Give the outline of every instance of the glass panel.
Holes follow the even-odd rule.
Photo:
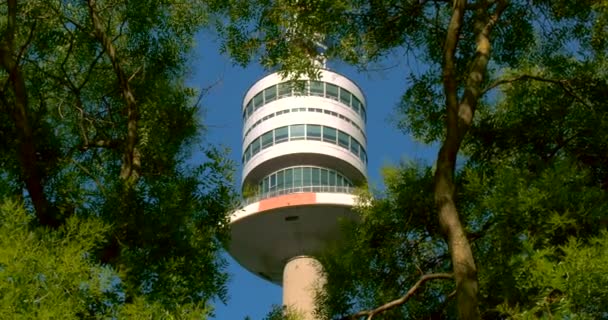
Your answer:
[[[301,187],[302,185],[302,168],[293,168],[293,184],[294,188]]]
[[[311,81],[310,84],[310,94],[314,96],[324,96],[324,83],[320,81]]]
[[[336,172],[332,170],[330,170],[329,173],[329,185],[331,186],[335,186],[336,184]]]
[[[352,105],[353,109],[354,109],[358,112],[360,112],[361,106],[362,108],[361,103],[357,97],[353,94],[352,97]]]
[[[272,174],[270,177],[270,190],[272,191],[276,189],[277,182],[277,178],[276,174]]]
[[[351,93],[345,89],[341,88],[340,89],[340,101],[350,107],[351,103]]]
[[[303,125],[291,125],[290,128],[290,138],[291,140],[295,140],[304,139],[305,135],[305,125],[301,124]]]
[[[294,95],[298,96],[307,95],[308,95],[308,82],[306,81],[297,81],[294,85]]]
[[[268,131],[262,135],[261,140],[262,149],[265,149],[273,145],[273,131]]]
[[[278,86],[278,96],[279,98],[291,96],[291,86],[289,82],[283,82],[285,83],[280,83]]]
[[[252,115],[253,111],[253,106],[252,101],[250,101],[246,108],[247,118]]]
[[[248,162],[250,158],[251,154],[250,152],[251,152],[250,146],[248,146],[245,151],[244,154],[245,163],[246,162]]]
[[[306,125],[307,137],[307,139],[312,140],[321,140],[321,126],[319,125],[312,125],[308,124],[310,125]]]
[[[334,143],[334,145],[337,141],[337,133],[336,129],[328,127],[323,127],[323,141],[328,142]]]
[[[326,97],[331,98],[337,100],[339,99],[338,88],[337,86],[329,83],[326,83]]]
[[[285,127],[282,127],[275,129],[275,143],[278,143],[288,141],[289,137],[289,130],[287,126],[283,126]]]
[[[277,174],[277,190],[281,190],[283,189],[285,184],[284,181],[284,171],[279,171]]]
[[[360,151],[359,157],[364,163],[366,162],[365,157],[366,159],[366,154],[363,148],[361,146]]]
[[[268,177],[267,177],[263,179],[262,188],[262,192],[264,193],[268,192],[269,185],[268,184]]]
[[[350,151],[356,155],[359,156],[359,151],[360,145],[356,139],[352,138],[351,137]]]
[[[303,171],[303,186],[311,186],[311,168],[309,167],[304,167],[302,171]]]
[[[263,92],[259,92],[253,99],[253,104],[256,110],[260,108],[264,103],[263,102]]]
[[[276,86],[272,86],[264,90],[265,102],[266,103],[268,103],[275,100],[277,95]]]
[[[285,171],[284,169],[285,175],[285,188],[292,188],[293,186],[293,169],[286,169]]]
[[[320,176],[321,181],[321,185],[326,186],[329,184],[328,175],[328,170],[326,169],[321,169]]]
[[[341,175],[337,175],[337,181],[336,185],[339,187],[342,187],[343,185],[343,179]]]
[[[312,184],[313,186],[317,186],[321,185],[320,174],[320,169],[318,168],[312,168],[312,175],[311,173],[312,180]]]
[[[360,111],[361,111],[360,113],[365,123],[366,121],[366,112],[364,108],[361,108]]]
[[[350,136],[344,132],[342,131],[338,131],[338,143],[340,146],[348,149],[349,147],[349,140]]]
[[[252,156],[257,154],[260,150],[260,142],[259,138],[256,138],[251,144],[252,152]]]

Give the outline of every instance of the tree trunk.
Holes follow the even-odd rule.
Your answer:
[[[9,107],[11,115],[14,121],[18,136],[17,141],[18,148],[17,152],[19,161],[21,165],[22,177],[31,200],[39,223],[46,226],[57,227],[60,223],[50,212],[43,185],[43,175],[37,163],[37,151],[32,128],[29,120],[28,103],[28,98],[25,80],[18,63],[13,56],[15,44],[14,40],[16,24],[17,4],[17,0],[10,0],[7,2],[8,22],[8,27],[0,45],[0,64],[4,70],[8,73],[10,85],[14,95],[14,105]]]
[[[456,298],[459,319],[480,319],[480,314],[478,306],[478,288],[477,271],[471,247],[460,219],[456,205],[454,177],[457,155],[462,142],[472,123],[477,103],[482,93],[481,86],[490,56],[490,34],[493,27],[504,10],[509,5],[509,0],[499,0],[495,2],[482,1],[477,4],[473,18],[476,46],[476,53],[470,65],[464,86],[464,91],[459,102],[458,97],[459,85],[456,73],[456,52],[467,5],[467,0],[455,0],[451,19],[448,27],[444,49],[443,83],[446,100],[446,135],[444,141],[437,157],[435,179],[435,202],[438,209],[439,223],[442,231],[447,239],[456,285]],[[490,12],[494,6],[494,13]]]

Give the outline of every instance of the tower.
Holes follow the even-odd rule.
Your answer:
[[[273,73],[256,82],[245,95],[242,107],[243,126],[242,157],[243,165],[242,182],[245,199],[244,207],[231,216],[231,241],[229,252],[245,268],[265,279],[283,286],[283,304],[295,308],[308,319],[313,319],[314,286],[323,281],[320,264],[312,256],[339,237],[339,219],[351,217],[356,198],[353,193],[355,186],[365,183],[367,158],[365,127],[366,117],[365,98],[357,85],[342,75],[323,69],[319,80],[301,80],[294,84]]]

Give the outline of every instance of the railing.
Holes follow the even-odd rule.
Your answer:
[[[242,202],[243,207],[252,203],[260,201],[264,199],[271,198],[276,196],[289,194],[309,192],[318,192],[339,193],[354,194],[356,188],[348,186],[306,186],[304,187],[296,187],[286,188],[275,190],[270,191],[253,196],[245,198]]]

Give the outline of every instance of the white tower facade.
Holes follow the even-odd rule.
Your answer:
[[[302,80],[295,84],[282,78],[275,72],[256,82],[245,95],[242,107],[243,126],[242,157],[243,165],[242,184],[246,197],[244,207],[232,215],[230,253],[242,266],[263,278],[284,286],[284,304],[299,310],[306,319],[312,319],[314,285],[319,285],[323,279],[320,265],[312,256],[339,237],[339,218],[352,218],[352,208],[356,200],[353,188],[366,182],[367,147],[365,130],[366,108],[364,95],[357,85],[342,75],[323,69],[319,80]]]

